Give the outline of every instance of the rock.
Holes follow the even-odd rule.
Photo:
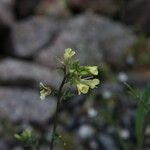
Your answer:
[[[52,70],[47,70],[49,69],[44,67],[36,64],[23,61],[22,61],[9,58],[2,60],[0,63],[0,80],[1,84],[8,85],[18,85],[32,87],[39,87],[39,83],[42,82],[51,86],[55,88],[60,84],[61,77],[57,72]]]
[[[93,128],[91,126],[87,125],[82,125],[78,130],[78,134],[80,138],[84,140],[85,139],[87,139],[93,137],[93,136],[95,132]]]
[[[39,48],[41,48],[47,44],[49,44],[58,31],[62,26],[60,25],[62,25],[60,21],[52,20],[49,19],[45,17],[33,17],[17,23],[12,27],[12,37],[14,45],[15,50],[14,54],[20,57],[24,57],[26,58],[31,57],[41,49]]]
[[[40,101],[38,91],[23,89],[13,88],[6,88],[0,87],[0,117],[4,117],[4,116],[10,120],[10,121],[15,122],[21,121],[28,122],[34,122],[41,123],[46,121],[54,114],[56,103],[54,99],[55,98],[50,97],[45,101]]]
[[[22,150],[24,149],[20,146],[17,146],[12,149],[14,150]]]
[[[113,150],[118,150],[117,146],[115,144],[114,139],[110,136],[106,134],[100,134],[99,136],[99,140],[102,146],[102,149]]]
[[[113,65],[118,66],[122,66],[125,62],[123,58],[126,57],[129,48],[133,45],[136,40],[136,38],[129,29],[128,29],[124,26],[118,23],[116,23],[106,18],[97,16],[98,15],[90,14],[85,14],[76,17],[70,20],[70,21],[64,30],[60,33],[58,38],[57,38],[52,46],[45,49],[35,57],[36,61],[49,66],[53,68],[54,67],[55,67],[58,61],[56,57],[60,58],[63,56],[64,50],[64,49],[69,47],[74,49],[76,51],[77,57],[81,62],[82,65],[89,65],[87,64],[94,65],[98,65],[102,63],[104,61],[108,62]]]
[[[92,150],[96,150],[99,149],[98,146],[98,144],[96,140],[91,140],[89,144],[89,145]]]
[[[113,82],[107,81],[109,82],[106,82],[101,85],[100,86],[100,87],[95,90],[96,93],[94,94],[101,94],[104,99],[110,99],[112,96],[117,94],[118,93],[123,93],[123,84],[115,83],[117,82]]]
[[[88,117],[90,118],[94,118],[98,115],[98,111],[96,109],[92,108],[91,107],[88,111]]]
[[[146,33],[150,34],[150,27],[149,29],[150,23],[150,1],[148,0],[131,0],[133,1],[128,1],[127,6],[125,10],[125,16],[124,18],[127,24],[131,24],[136,26],[137,28],[141,30],[142,28]]]
[[[0,3],[0,21],[7,25],[11,25],[14,21],[14,19],[13,14],[11,8],[12,10],[13,1],[11,0],[1,0]]]
[[[127,82],[128,81],[128,77],[126,73],[124,72],[119,72],[117,78],[120,82]]]
[[[120,129],[119,131],[119,135],[122,139],[126,140],[129,139],[130,135],[130,134],[129,130],[125,129]]]
[[[0,149],[4,149],[3,150],[7,149],[7,146],[5,142],[3,141],[5,140],[0,140]]]
[[[88,0],[70,0],[69,2],[68,0],[68,5],[75,11],[90,10],[94,11],[95,12],[102,13],[110,15],[114,14],[117,10],[118,8],[118,2],[115,0],[96,0],[92,1]]]
[[[34,15],[34,12],[36,8],[36,7],[40,1],[41,0],[14,0],[14,11],[13,9],[16,18],[20,20],[21,19],[23,19],[32,15],[33,13]]]

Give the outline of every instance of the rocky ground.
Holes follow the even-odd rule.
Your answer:
[[[120,1],[120,3],[114,0],[97,0],[93,1],[83,0],[72,0],[68,1],[50,0],[0,0],[0,49],[1,47],[0,59],[0,150],[22,150],[21,145],[15,141],[13,135],[27,127],[35,131],[41,143],[41,150],[47,150],[49,135],[53,121],[53,117],[56,104],[56,97],[50,96],[48,100],[44,102],[40,101],[39,96],[39,82],[43,82],[49,85],[55,90],[60,83],[63,75],[55,68],[59,66],[58,58],[61,58],[65,48],[71,47],[75,50],[82,65],[100,65],[100,76],[101,84],[94,92],[84,96],[83,95],[75,97],[68,101],[63,102],[60,114],[60,119],[58,129],[67,145],[63,147],[63,142],[59,141],[55,149],[76,150],[118,150],[122,149],[121,144],[116,136],[116,129],[120,138],[130,144],[132,150],[136,150],[136,145],[134,129],[134,122],[136,107],[139,102],[130,97],[125,86],[122,82],[126,82],[142,91],[150,80],[150,44],[149,33],[150,17],[149,8],[150,4],[149,0],[144,0]],[[144,148],[145,150],[149,150],[150,146],[150,131],[148,126]],[[117,129],[112,122],[117,122]],[[139,11],[143,13],[138,14]]]

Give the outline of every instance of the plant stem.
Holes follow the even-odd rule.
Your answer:
[[[58,122],[59,110],[62,98],[62,94],[61,93],[64,85],[66,81],[66,76],[64,76],[64,77],[58,91],[58,98],[57,103],[56,110],[54,118],[54,123],[53,127],[52,136],[50,143],[50,150],[53,150],[53,148],[55,137],[57,125]]]

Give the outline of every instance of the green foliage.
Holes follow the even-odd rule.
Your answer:
[[[116,133],[116,136],[121,146],[122,150],[130,150],[130,145],[120,137],[118,133]]]
[[[115,80],[115,76],[112,72],[110,66],[107,65],[109,64],[101,64],[103,65],[98,68],[99,70],[100,77],[104,79],[102,80],[111,80],[109,81]]]
[[[137,41],[132,48],[132,52],[135,58],[137,59],[139,57],[140,51],[143,47],[146,40],[146,38],[143,34],[141,35],[140,35]]]
[[[150,56],[150,53],[149,48],[148,50],[145,46],[145,44],[147,40],[145,36],[146,35],[141,34],[143,35],[140,35],[137,41],[134,45],[131,50],[131,52],[134,57],[136,61],[137,65],[144,66],[150,66],[150,58],[149,60]]]
[[[5,118],[1,118],[0,127],[0,139],[1,137],[6,138],[12,136],[16,131],[17,133],[17,129],[15,125],[11,122],[9,120],[6,116]]]
[[[25,129],[21,134],[16,134],[14,135],[17,140],[23,142],[24,142],[30,139],[31,137],[31,131],[29,129]]]
[[[16,134],[13,136],[17,139],[16,140],[22,143],[25,149],[32,150],[39,150],[39,147],[38,140],[34,137],[29,129],[25,129],[22,133],[18,134]]]
[[[150,107],[148,107],[148,106],[150,102],[150,86],[148,86],[145,90],[143,95],[142,96],[142,100],[141,98],[137,109],[136,118],[135,126],[136,132],[137,144],[138,150],[142,150],[142,146],[144,138],[145,128],[146,128],[145,124],[146,116],[147,118],[149,111],[150,113]]]
[[[144,136],[146,125],[146,118],[147,118],[150,111],[150,105],[149,107],[150,101],[150,85],[145,89],[143,94],[142,94],[137,90],[134,89],[126,83],[124,84],[129,88],[130,92],[130,95],[131,93],[133,97],[134,96],[137,100],[138,98],[138,104],[136,112],[135,125],[135,129],[137,144],[137,148],[138,150],[142,150],[143,140],[144,142]]]

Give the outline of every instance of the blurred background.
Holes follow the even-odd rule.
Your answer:
[[[126,87],[122,82],[126,82],[142,91],[144,90],[150,80],[150,0],[0,0],[0,150],[23,150],[22,146],[14,138],[14,133],[18,133],[27,128],[31,129],[36,135],[40,142],[41,150],[47,150],[50,137],[50,133],[53,122],[53,117],[56,105],[56,97],[51,97],[46,101],[40,101],[39,96],[39,82],[43,82],[55,89],[57,88],[61,81],[63,75],[56,68],[59,64],[58,58],[62,57],[65,48],[69,47],[76,51],[78,57],[82,65],[100,65],[100,71],[99,77],[101,81],[99,87],[87,95],[76,96],[69,100],[64,101],[61,108],[58,129],[63,138],[57,141],[56,150],[123,150],[122,141],[127,142],[132,150],[136,150],[135,125],[135,113],[138,105],[138,101],[129,95]],[[143,150],[150,150],[150,126],[148,126],[145,135],[145,140]]]

